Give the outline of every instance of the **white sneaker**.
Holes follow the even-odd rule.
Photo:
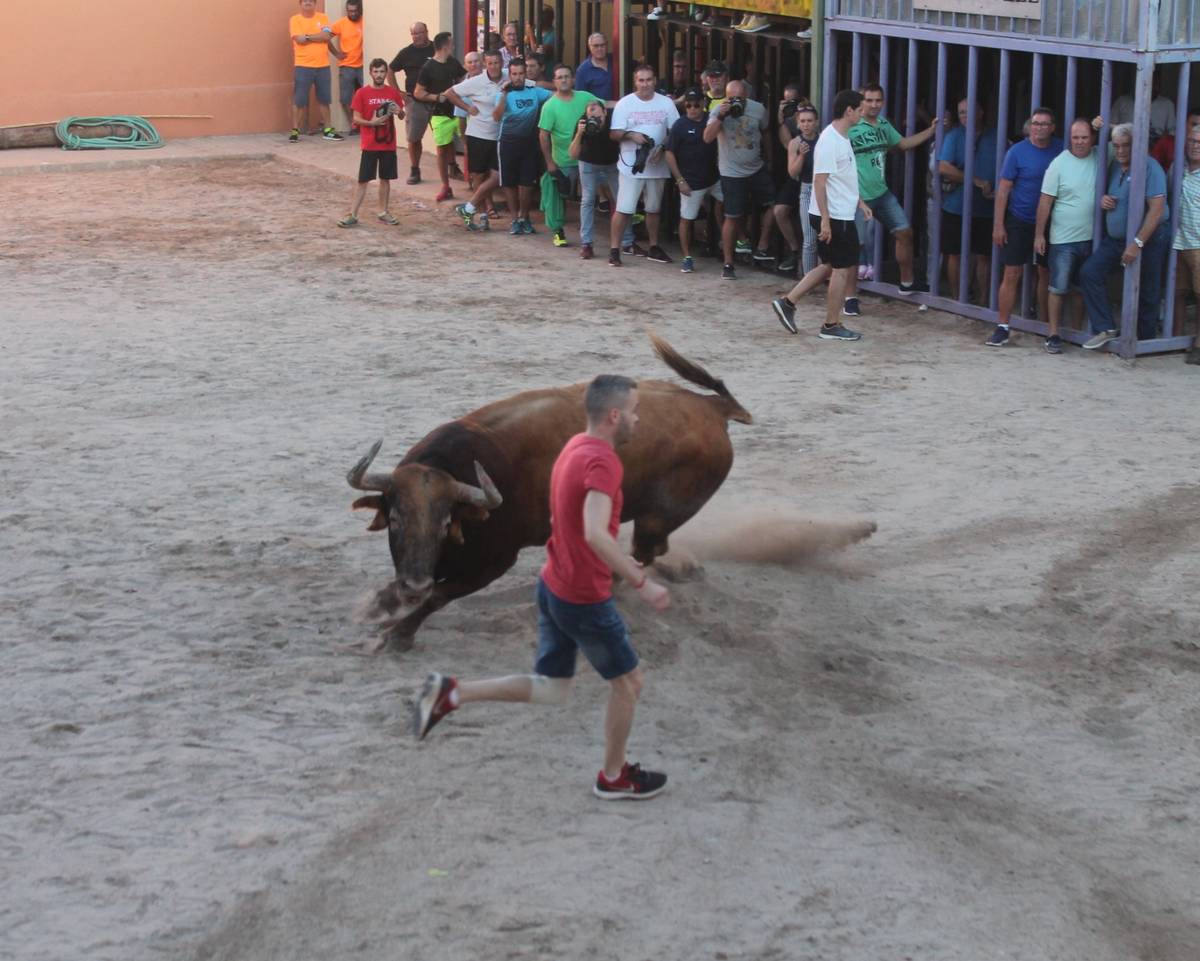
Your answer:
[[[803,40],[811,40],[813,35],[811,28],[809,29],[801,30],[796,32],[796,37]]]
[[[647,16],[647,21],[656,21],[660,19],[663,14],[663,9],[660,7],[655,7]]]
[[[858,280],[869,281],[874,280],[874,274],[873,265],[865,264],[858,267]]]

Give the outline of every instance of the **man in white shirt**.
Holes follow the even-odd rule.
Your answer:
[[[819,264],[802,278],[789,294],[773,302],[772,306],[781,323],[791,333],[796,334],[795,313],[798,299],[828,279],[826,317],[818,335],[823,339],[853,341],[861,339],[861,333],[845,328],[840,319],[844,292],[851,273],[857,270],[860,246],[854,217],[859,210],[867,221],[872,220],[872,212],[859,195],[857,166],[848,135],[850,128],[862,118],[863,94],[854,90],[842,90],[834,97],[833,122],[821,133],[814,150],[812,196],[808,212],[813,228],[817,231]]]
[[[446,99],[467,113],[466,138],[468,168],[473,179],[477,174],[482,178],[478,183],[475,192],[468,201],[454,208],[469,230],[489,230],[487,202],[499,182],[497,145],[499,122],[493,119],[493,113],[501,95],[501,86],[503,79],[501,51],[492,50],[484,53],[484,71],[458,83],[446,91]],[[481,208],[478,226],[474,220],[477,208]]]
[[[670,98],[656,92],[656,75],[653,67],[644,64],[635,71],[635,92],[622,98],[615,106],[611,122],[611,137],[620,144],[621,150],[618,166],[619,182],[617,206],[611,221],[609,265],[621,267],[621,253],[638,254],[642,251],[635,243],[623,250],[618,245],[630,217],[636,212],[639,199],[643,202],[650,247],[645,253],[649,260],[668,264],[672,261],[659,245],[660,211],[665,184],[670,175],[664,154],[669,131],[679,117],[677,108]]]

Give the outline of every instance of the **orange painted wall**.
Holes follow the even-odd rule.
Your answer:
[[[4,4],[7,41],[0,65],[0,126],[36,122],[56,122],[67,116],[178,114],[212,114],[213,120],[153,121],[165,138],[287,130],[289,122],[292,58],[286,20],[300,8],[295,0],[54,0]],[[330,0],[331,21],[341,14],[341,0]]]

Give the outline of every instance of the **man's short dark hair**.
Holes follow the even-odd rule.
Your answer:
[[[625,376],[608,374],[595,377],[588,386],[585,395],[585,408],[589,421],[594,422],[601,421],[614,407],[619,407],[628,393],[637,389],[637,381]]]
[[[527,64],[532,61],[544,67],[545,65],[545,60],[544,55],[535,51],[527,52],[524,58]]]
[[[524,68],[526,67],[526,62],[524,58],[520,57],[512,57],[509,62],[509,70],[514,66],[518,66]]]
[[[656,76],[656,70],[654,66],[645,62],[641,62],[634,70],[635,78],[637,74],[649,71],[652,75]]]
[[[553,68],[552,75],[555,74],[560,70],[566,70],[572,76],[574,76],[575,72],[574,68],[570,65],[566,63],[559,63]]]
[[[877,92],[883,95],[884,93],[884,89],[877,81],[872,81],[865,84],[861,89],[861,91],[864,96],[869,92]]]
[[[838,120],[842,119],[847,109],[857,109],[863,101],[863,95],[860,91],[848,89],[837,92],[833,104],[833,119]]]
[[[1052,122],[1057,122],[1057,117],[1053,109],[1045,106],[1040,106],[1031,111],[1031,118],[1038,115],[1044,115],[1049,117]]]
[[[373,70],[377,67],[387,68],[389,65],[385,59],[376,57],[369,62],[369,70]]]
[[[502,59],[502,55],[499,49],[489,48],[483,52],[483,58],[497,58]]]
[[[346,0],[345,5],[346,7],[353,6],[358,7],[361,13],[363,5],[363,0]]]
[[[435,35],[433,39],[433,44],[436,49],[441,49],[450,45],[452,40],[452,33],[444,31]]]

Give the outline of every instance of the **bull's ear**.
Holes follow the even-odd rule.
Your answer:
[[[373,494],[357,498],[352,504],[352,510],[365,509],[374,509],[376,513],[367,529],[373,531],[385,529],[388,525],[387,517],[382,496],[377,494]]]
[[[456,518],[480,522],[487,520],[491,513],[485,508],[467,504],[460,504],[456,506],[455,514]]]

